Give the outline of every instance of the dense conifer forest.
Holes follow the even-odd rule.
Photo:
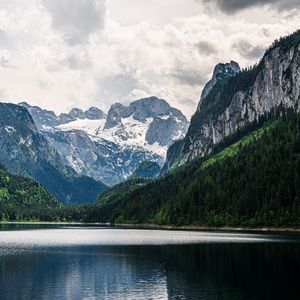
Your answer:
[[[0,220],[4,221],[7,220],[17,220],[22,219],[22,211],[27,210],[43,208],[44,209],[48,209],[62,207],[58,200],[53,196],[42,186],[36,182],[30,179],[21,176],[13,175],[6,171],[4,167],[0,166],[0,210],[1,214],[0,216]]]

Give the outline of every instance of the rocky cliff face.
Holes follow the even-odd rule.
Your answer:
[[[224,137],[228,136],[250,122],[280,106],[300,111],[300,30],[292,35],[277,42],[268,50],[259,64],[252,69],[239,73],[233,77],[224,79],[215,84],[209,92],[202,100],[196,113],[193,117],[187,134],[185,138],[182,152],[180,158],[180,164],[186,163],[198,156],[202,156],[208,153],[213,145],[220,142]]]
[[[10,104],[0,103],[0,163],[8,170],[14,173],[33,178],[44,186],[62,202],[67,203],[94,202],[98,194],[103,191],[107,186],[90,178],[85,178],[78,176],[74,169],[64,164],[59,154],[44,135],[39,132],[37,127],[27,109],[21,106]]]
[[[131,118],[136,121],[144,124],[148,123],[146,130],[145,142],[151,145],[157,143],[161,146],[169,146],[176,140],[183,137],[187,130],[188,122],[185,116],[178,110],[170,106],[165,100],[154,97],[149,97],[132,102],[129,106],[125,106],[119,103],[112,105],[108,113],[104,129],[119,128],[117,134],[121,134],[123,131],[122,139],[125,140],[130,139],[130,134],[126,133],[126,129],[124,132],[124,120]]]

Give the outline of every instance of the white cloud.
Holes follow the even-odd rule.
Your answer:
[[[105,0],[41,0],[41,3],[50,14],[52,19],[52,27],[62,33],[64,39],[68,44],[73,45],[81,44],[87,42],[91,34],[103,28],[106,11]]]
[[[166,0],[158,12],[157,5],[163,1],[130,0],[126,1],[116,0],[100,1],[68,0],[2,0],[0,14],[0,67],[1,85],[10,101],[18,102],[22,100],[58,111],[65,111],[75,106],[83,108],[93,105],[107,110],[113,102],[127,103],[132,100],[151,95],[164,98],[190,116],[195,110],[200,92],[205,81],[209,79],[215,64],[233,59],[237,61],[244,67],[256,62],[262,50],[270,45],[274,39],[298,29],[299,12],[290,15],[263,8],[240,12],[238,17],[225,15],[219,11],[208,12],[205,7],[193,0],[175,0]],[[8,64],[16,68],[7,68]],[[122,17],[121,11],[127,17]],[[142,7],[141,11],[136,10]]]

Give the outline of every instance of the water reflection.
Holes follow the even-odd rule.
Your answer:
[[[282,236],[272,237],[270,243],[263,242],[257,243],[235,243],[229,242],[171,245],[123,245],[71,244],[67,245],[42,243],[41,247],[28,247],[32,242],[27,244],[5,240],[4,248],[1,240],[5,233],[0,231],[1,256],[0,273],[0,299],[144,299],[231,299],[298,299],[300,272],[300,246],[297,236],[290,236],[286,239]],[[91,233],[90,229],[76,231],[78,240]],[[48,238],[47,230],[39,230],[38,234]],[[157,239],[161,236],[165,239],[165,232],[157,231]],[[18,251],[11,251],[17,247]]]

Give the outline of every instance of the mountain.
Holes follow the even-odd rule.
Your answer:
[[[143,161],[133,173],[132,175],[132,179],[133,178],[154,179],[157,178],[160,172],[161,168],[156,162],[148,161]]]
[[[91,108],[85,112],[79,109],[72,109],[70,113],[57,116],[52,112],[24,103],[19,103],[27,108],[38,125],[40,132],[44,135],[59,154],[64,164],[73,168],[78,174],[92,177],[103,182],[108,185],[112,185],[127,180],[143,161],[153,161],[162,166],[165,160],[167,149],[173,142],[184,137],[187,131],[189,123],[184,115],[178,110],[170,106],[165,100],[152,97],[133,101],[127,106],[117,103],[112,105],[107,114],[96,108]]]
[[[267,51],[260,63],[256,66],[218,80],[207,95],[202,100],[200,107],[194,116],[186,137],[172,144],[167,155],[169,163],[163,171],[165,175],[155,180],[149,180],[132,178],[107,190],[99,196],[96,204],[90,206],[72,207],[59,209],[55,212],[61,219],[67,217],[71,221],[130,223],[214,226],[248,226],[252,227],[275,226],[300,227],[300,102],[299,73],[300,30],[292,35],[275,42]],[[220,121],[225,127],[231,125],[229,132],[220,130],[217,137],[217,132],[211,131],[207,124],[215,130]],[[37,212],[33,211],[28,215],[46,218],[53,213],[49,211]],[[115,121],[119,123],[118,114],[123,114],[119,108],[115,114]],[[191,151],[185,164],[185,151]],[[191,147],[185,148],[188,143]]]
[[[300,31],[297,31],[293,34],[275,41],[272,46],[268,49],[259,63],[250,68],[240,71],[237,63],[231,62],[228,64],[218,64],[215,69],[212,80],[205,86],[196,112],[192,118],[187,134],[181,143],[179,151],[177,147],[173,146],[169,148],[167,158],[163,169],[165,173],[172,168],[186,163],[199,156],[204,156],[210,153],[213,147],[224,139],[243,127],[275,109],[282,108],[293,108],[298,111],[300,108],[299,103],[300,91],[299,86],[300,78],[299,74],[300,52]],[[221,76],[217,76],[219,70],[221,70]],[[229,75],[223,76],[224,73]]]
[[[79,177],[73,169],[64,165],[57,151],[51,145],[46,137],[39,132],[35,123],[26,108],[12,104],[0,103],[0,163],[8,170],[13,173],[33,178],[44,186],[60,200],[64,203],[72,203],[91,202],[95,200],[98,193],[102,192],[107,186],[90,178],[84,177]]]
[[[300,88],[300,75],[299,71],[300,57],[300,30],[293,34],[274,43],[270,49],[266,52],[259,64],[249,69],[239,72],[233,76],[228,76],[223,79],[218,81],[211,89],[209,93],[200,101],[198,109],[193,117],[187,134],[185,138],[180,160],[180,164],[184,164],[198,156],[203,156],[207,154],[211,151],[213,145],[218,143],[241,128],[257,119],[261,116],[279,107],[292,108],[299,110]]]
[[[213,72],[212,79],[205,85],[203,90],[201,94],[200,101],[199,101],[197,110],[200,110],[201,104],[203,100],[210,92],[213,88],[218,82],[230,77],[234,77],[236,75],[241,71],[238,63],[234,61],[229,62],[231,63],[220,63],[215,67]]]
[[[172,224],[182,225],[193,224],[217,226],[231,225],[256,226],[287,226],[292,225],[299,226],[300,172],[300,114],[300,30],[293,34],[277,41],[268,49],[259,64],[249,69],[237,72],[219,79],[211,86],[207,95],[203,93],[197,110],[192,119],[189,129],[185,138],[174,143],[169,149],[166,162],[162,172],[165,176],[155,181],[136,188],[130,193],[119,191],[118,200],[104,203],[99,199],[100,206],[96,209],[98,220],[122,222]]]
[[[4,167],[0,166],[0,209],[1,213],[0,220],[8,220],[7,215],[10,215],[11,211],[17,208],[22,210],[23,209],[51,208],[60,207],[61,205],[57,199],[52,195],[42,186],[33,180],[25,177],[14,175],[8,172]]]
[[[130,191],[124,183],[116,192],[108,190],[98,198],[98,206],[94,208],[94,213],[89,215],[87,221],[93,221],[147,224],[151,223],[172,225],[245,226],[300,226],[300,202],[300,115],[292,111],[272,115],[251,124],[216,146],[209,156],[196,159],[157,180],[141,184],[130,183]],[[104,195],[116,195],[109,198]],[[284,116],[278,119],[279,114]]]
[[[92,120],[98,120],[105,119],[106,116],[101,109],[94,107],[90,107],[87,111],[83,111],[77,108],[72,109],[69,113],[63,113],[58,116],[52,111],[47,110],[41,108],[37,106],[31,106],[26,102],[22,102],[17,104],[24,107],[28,110],[32,117],[39,130],[45,130],[64,124],[77,120],[85,120],[83,119]]]

